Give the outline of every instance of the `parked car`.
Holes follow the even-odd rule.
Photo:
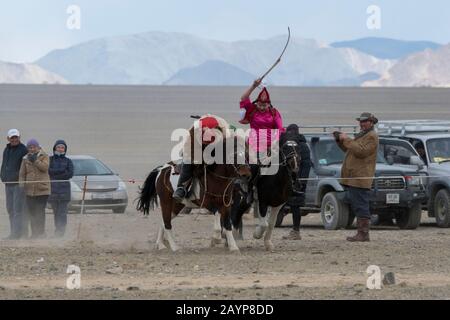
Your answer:
[[[82,207],[83,191],[85,176],[87,179],[84,206],[85,210],[100,209],[109,209],[116,213],[124,213],[127,207],[128,203],[127,187],[120,177],[112,171],[112,170],[99,160],[91,156],[79,155],[73,156],[67,156],[73,161],[74,169],[74,176],[71,180],[71,201],[69,205],[69,210],[80,212]]]
[[[384,138],[380,140],[375,176],[370,197],[370,208],[371,214],[390,219],[394,218],[398,227],[402,229],[414,229],[419,226],[422,212],[422,206],[427,202],[427,193],[426,189],[427,175],[419,156],[413,147],[407,142],[392,138]],[[308,213],[320,212],[322,222],[325,229],[334,230],[351,226],[355,218],[350,209],[350,203],[343,187],[339,182],[341,169],[345,154],[336,144],[330,133],[305,133],[307,142],[311,150],[311,157],[313,164],[310,174],[305,196],[305,206],[301,212]],[[394,145],[404,145],[405,163],[401,165],[396,165],[392,162],[388,163],[385,157],[385,151]],[[277,224],[281,223],[282,217],[289,211],[281,209]]]
[[[426,205],[429,217],[435,217],[438,226],[446,228],[450,227],[450,121],[434,120],[399,120],[397,121],[383,121],[378,124],[378,129],[380,136],[384,137],[395,138],[406,141],[414,146],[420,153],[429,175],[428,184],[428,201]],[[393,162],[399,162],[399,157],[393,157]]]

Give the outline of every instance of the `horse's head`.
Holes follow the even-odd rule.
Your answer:
[[[287,140],[281,147],[282,164],[283,163],[285,163],[289,171],[294,173],[298,173],[299,169],[300,161],[300,156],[298,152],[298,145],[295,141],[291,140]]]

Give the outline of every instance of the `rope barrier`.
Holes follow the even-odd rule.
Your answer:
[[[435,175],[433,176],[422,174],[418,175],[387,175],[383,176],[361,177],[353,177],[345,178],[329,176],[322,176],[310,178],[298,178],[298,180],[303,181],[316,181],[325,179],[344,180],[363,180],[372,179],[374,180],[390,178],[400,178],[404,180],[405,176],[427,178],[450,178],[450,175]],[[31,181],[25,181],[17,182],[19,181],[11,182],[1,182],[6,185],[9,184],[21,184],[44,183],[52,183],[75,182],[72,180],[33,180]],[[141,182],[145,182],[145,179],[139,179],[134,178],[130,179],[122,179],[123,183],[135,184]],[[104,182],[104,180],[98,179],[93,179],[89,178],[86,182]]]

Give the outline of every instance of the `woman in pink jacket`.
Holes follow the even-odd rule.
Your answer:
[[[249,99],[254,90],[261,84],[262,80],[257,78],[253,83],[244,93],[241,98],[240,104],[241,112],[240,124],[250,124],[249,144],[250,150],[250,161],[253,178],[257,176],[259,169],[259,164],[267,164],[266,160],[270,158],[270,149],[273,142],[279,139],[280,134],[285,131],[282,122],[282,118],[279,112],[272,106],[269,93],[265,87],[262,89],[254,103]],[[252,179],[252,183],[249,184],[249,190],[251,190],[255,179]]]

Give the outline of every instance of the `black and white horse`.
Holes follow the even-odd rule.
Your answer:
[[[300,161],[300,156],[297,150],[297,143],[293,141],[288,140],[281,145],[278,154],[278,164],[271,164],[277,167],[276,173],[269,175],[260,175],[257,179],[256,186],[257,196],[254,202],[254,207],[255,213],[258,218],[258,223],[253,235],[254,239],[261,239],[264,235],[264,243],[266,250],[273,251],[274,247],[271,238],[278,214],[283,205],[286,203],[291,194],[295,177],[298,173]],[[246,197],[236,194],[233,205],[231,216],[233,227],[242,234],[242,215],[250,208],[251,204],[246,203]]]

